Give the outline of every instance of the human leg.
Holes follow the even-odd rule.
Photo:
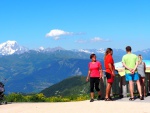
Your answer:
[[[141,85],[139,80],[136,81],[136,82],[139,94],[141,95],[139,96],[142,96]]]
[[[97,100],[100,100],[101,98],[101,92],[99,87],[100,81],[99,77],[98,79],[97,77],[95,80],[95,88],[98,93],[98,97]]]
[[[144,96],[142,94],[140,81],[138,80],[136,81],[138,89],[140,96],[140,100],[144,100]]]
[[[110,98],[111,86],[112,88],[112,83],[107,83],[106,92],[106,96],[105,97],[106,99]]]
[[[134,93],[133,95],[134,89],[133,91],[134,88],[133,83],[134,83],[131,79],[129,82],[129,87],[131,98],[134,98]]]
[[[140,81],[142,94],[144,96],[146,96],[146,92],[145,83],[145,77],[140,77]]]
[[[139,75],[140,74],[136,73],[133,75],[133,80],[136,81],[137,86],[139,94],[140,94],[140,99],[143,100],[142,92],[141,87]]]
[[[106,73],[107,81],[106,93],[105,100],[111,100],[110,97],[111,90],[113,81],[114,81],[114,76],[109,73]]]
[[[90,78],[90,90],[91,94],[90,92],[91,99],[90,102],[93,102],[94,100],[94,78]]]

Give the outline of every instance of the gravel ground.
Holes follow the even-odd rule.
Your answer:
[[[5,105],[0,105],[0,113],[150,113],[150,108],[149,110],[150,104],[150,97],[146,97],[144,101],[141,101],[138,99],[132,102],[128,100],[130,98],[126,98],[110,102],[100,101],[96,101],[92,103],[89,102],[89,100],[85,101],[78,102],[74,102],[56,103],[13,103]]]

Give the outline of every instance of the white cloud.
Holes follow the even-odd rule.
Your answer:
[[[109,39],[105,39],[98,37],[94,37],[96,38],[92,38],[91,41],[92,42],[110,42],[110,40]]]
[[[61,36],[65,36],[72,35],[74,34],[72,32],[68,32],[58,29],[55,29],[51,30],[48,34],[47,32],[46,37],[51,37],[55,40],[61,39],[60,38]]]

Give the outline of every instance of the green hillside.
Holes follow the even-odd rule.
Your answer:
[[[86,80],[86,77],[82,76],[75,76],[64,80],[61,82],[54,85],[50,87],[45,89],[46,90],[41,91],[41,93],[43,93],[46,97],[55,96],[64,96],[79,95],[88,94],[89,92],[89,82],[84,81]]]

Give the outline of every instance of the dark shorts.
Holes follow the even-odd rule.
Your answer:
[[[96,91],[100,91],[99,85],[100,81],[99,76],[98,78],[96,77],[97,78],[91,77],[90,80],[90,92],[94,92],[94,87]]]
[[[111,74],[106,72],[106,76],[108,84],[109,83],[113,83],[114,81],[114,76]]]

